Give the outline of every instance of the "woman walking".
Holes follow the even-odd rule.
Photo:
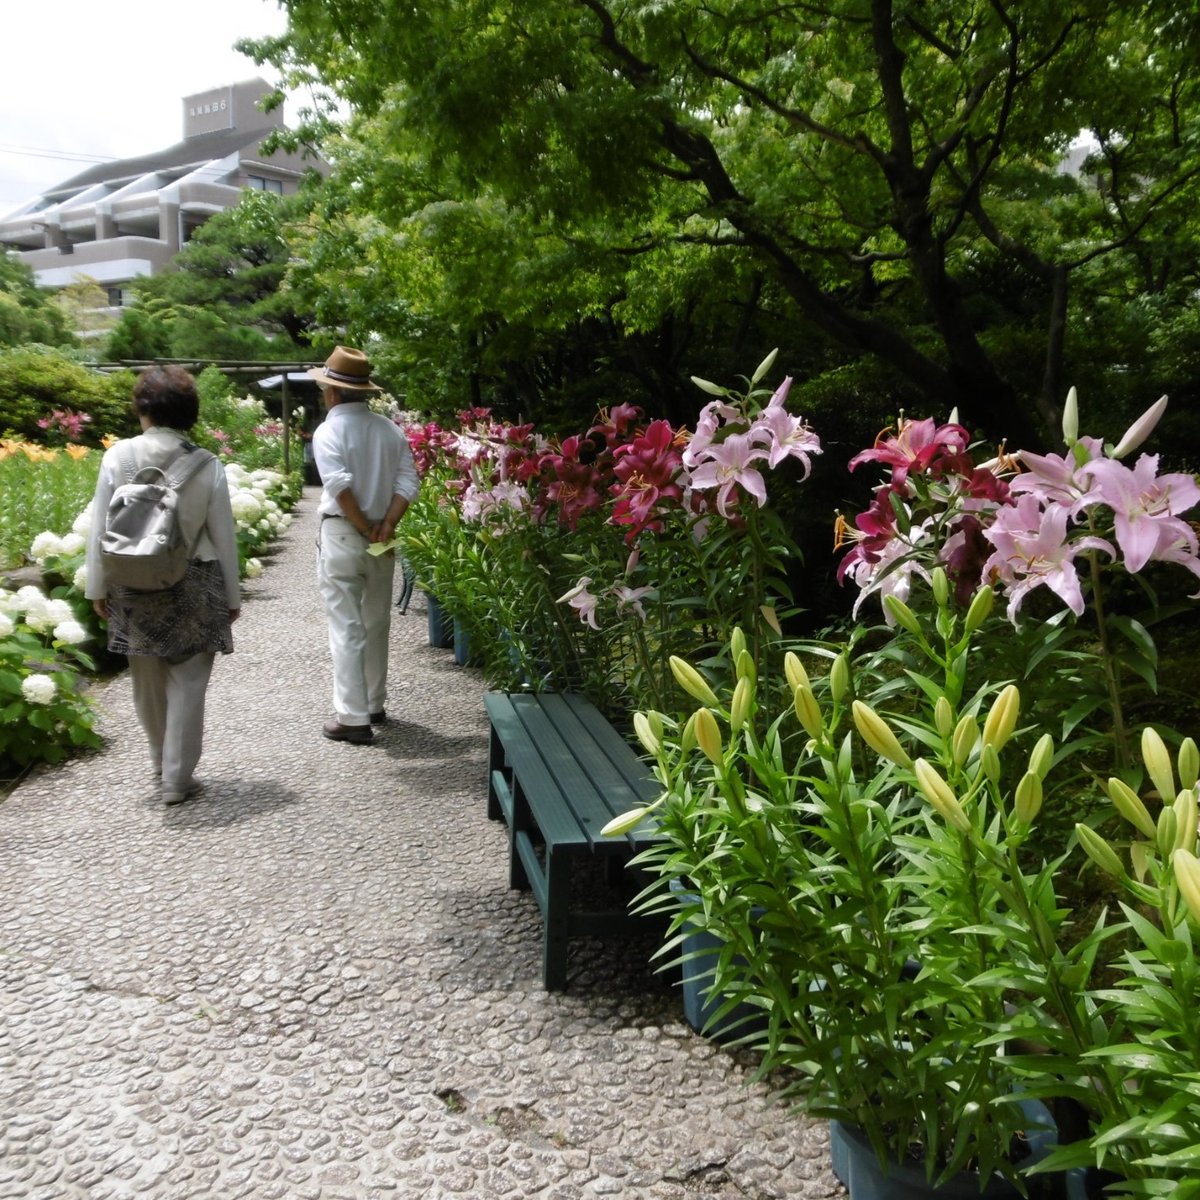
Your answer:
[[[140,436],[116,443],[103,456],[92,505],[91,529],[88,540],[86,593],[98,615],[108,622],[108,649],[128,656],[136,714],[147,739],[154,773],[161,778],[161,798],[167,805],[183,802],[201,789],[193,773],[202,751],[206,691],[216,653],[232,653],[231,625],[241,611],[236,533],[224,471],[218,459],[190,443],[185,436],[199,417],[199,401],[194,378],[180,366],[162,366],[143,370],[135,384],[132,404],[144,430]],[[140,591],[107,579],[100,542],[112,493],[146,467],[164,470],[193,453],[207,458],[178,488],[176,524],[191,556],[183,579],[164,590]]]

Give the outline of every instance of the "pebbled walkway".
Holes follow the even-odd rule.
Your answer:
[[[677,990],[646,966],[647,945],[577,942],[568,992],[541,991],[539,917],[531,896],[507,890],[506,834],[485,816],[486,732],[481,674],[428,645],[421,594],[393,624],[391,724],[372,747],[333,744],[319,736],[328,703],[327,650],[314,570],[315,490],[310,488],[260,578],[249,583],[234,655],[218,660],[210,693],[202,797],[172,809],[156,799],[124,674],[101,689],[105,751],[32,774],[0,806],[0,1198],[7,1200],[405,1200],[409,1198],[812,1198],[844,1195],[829,1171],[826,1130],[771,1104],[763,1086],[746,1086],[753,1062],[702,1040],[684,1024]]]

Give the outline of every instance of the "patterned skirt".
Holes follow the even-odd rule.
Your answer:
[[[202,652],[232,653],[233,647],[228,604],[220,564],[215,561],[193,561],[180,583],[164,591],[144,592],[113,585],[108,594],[108,648],[118,654],[160,657],[181,660]]]

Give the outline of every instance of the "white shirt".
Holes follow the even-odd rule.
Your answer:
[[[314,432],[312,442],[316,466],[324,486],[317,511],[324,516],[342,516],[337,497],[349,488],[363,513],[371,523],[381,520],[397,494],[412,502],[419,492],[420,482],[405,434],[393,421],[370,410],[365,403],[342,401],[329,409],[325,419]]]

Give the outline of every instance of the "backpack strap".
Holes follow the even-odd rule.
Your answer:
[[[214,455],[185,439],[177,453],[166,465],[163,469],[165,479],[175,490],[179,489],[207,463],[215,459]]]

